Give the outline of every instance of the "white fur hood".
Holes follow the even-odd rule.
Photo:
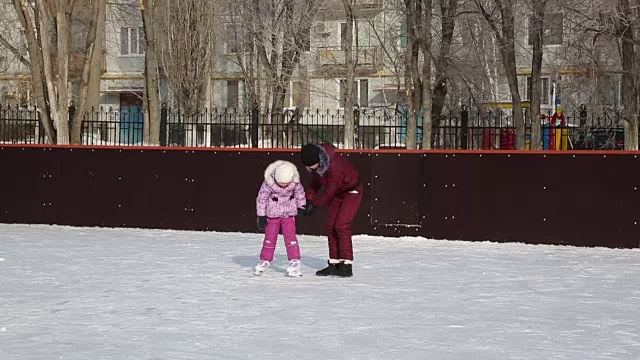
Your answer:
[[[293,171],[294,175],[293,182],[296,183],[300,183],[300,178],[299,173],[296,167],[293,163],[286,161],[282,160],[278,160],[270,164],[266,169],[264,173],[264,181],[269,185],[275,185],[275,179],[274,177],[276,169],[281,166],[285,166],[290,167]]]

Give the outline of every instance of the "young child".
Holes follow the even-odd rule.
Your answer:
[[[300,177],[295,165],[287,161],[279,160],[269,165],[266,169],[264,175],[264,181],[259,191],[256,201],[257,205],[258,229],[266,232],[260,256],[260,260],[255,267],[254,275],[262,275],[270,265],[273,259],[279,232],[281,228],[283,234],[289,263],[287,274],[292,277],[301,276],[300,252],[296,234],[296,217],[299,210],[305,207],[306,202],[304,189],[300,182]]]

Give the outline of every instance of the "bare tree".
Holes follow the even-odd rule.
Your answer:
[[[95,27],[95,36],[94,45],[91,54],[91,64],[90,77],[87,92],[87,109],[98,109],[100,105],[100,86],[102,71],[102,65],[104,49],[104,41],[106,25],[106,1],[100,1],[99,4],[97,20]]]
[[[619,76],[619,70],[621,66],[620,56],[613,21],[616,16],[610,2],[605,0],[592,0],[586,2],[579,0],[567,0],[559,4],[547,1],[547,15],[562,11],[563,17],[563,30],[568,35],[564,40],[564,52],[554,59],[553,63],[561,63],[570,68],[579,70],[571,76],[564,76],[562,86],[564,94],[562,101],[567,106],[576,108],[578,104],[588,104],[588,108],[592,115],[587,120],[585,125],[591,124],[593,119],[616,108],[617,104],[613,101],[609,103],[607,93],[618,89],[614,79]],[[547,19],[543,27],[547,28]]]
[[[52,105],[51,101],[55,101],[55,97],[50,101],[47,89],[47,80],[45,77],[45,58],[41,46],[41,36],[38,36],[39,31],[34,24],[34,13],[36,17],[38,13],[36,8],[31,7],[31,4],[18,0],[14,0],[13,4],[18,18],[21,24],[21,29],[28,45],[29,61],[18,52],[17,47],[10,47],[10,50],[15,51],[22,62],[29,65],[32,79],[32,85],[38,107],[40,110],[40,115],[41,121],[45,130],[46,141],[52,143],[56,143],[57,139],[54,121],[57,121],[57,113],[52,113]]]
[[[460,16],[461,30],[463,43],[462,48],[456,59],[459,65],[459,77],[458,81],[463,83],[469,90],[470,96],[475,99],[477,105],[483,101],[496,101],[499,96],[499,83],[498,79],[502,65],[501,58],[493,31],[490,28],[482,16],[478,17],[469,5],[469,8],[464,15]]]
[[[393,73],[397,93],[400,94],[403,77],[403,70],[405,59],[404,49],[397,44],[402,42],[403,28],[402,23],[406,17],[404,13],[404,2],[396,1],[390,3],[389,7],[385,8],[385,18],[387,21],[380,23],[376,17],[368,18],[367,21],[374,38],[383,54],[382,61],[383,67]]]
[[[289,87],[289,83],[299,63],[301,54],[308,45],[310,28],[320,2],[316,0],[285,0],[281,2],[272,2],[261,0],[250,1],[247,7],[238,7],[237,3],[231,4],[234,8],[229,11],[238,42],[236,46],[240,61],[246,61],[245,56],[248,44],[255,44],[256,54],[270,83],[271,93],[271,109],[275,112],[281,112],[285,102],[285,96]]]
[[[263,73],[262,52],[269,48],[268,44],[274,43],[278,33],[277,26],[273,25],[279,21],[272,7],[266,8],[260,0],[242,0],[234,1],[216,2],[220,9],[222,22],[214,29],[215,38],[219,39],[218,54],[226,53],[217,65],[224,67],[228,66],[227,62],[238,66],[243,80],[245,93],[251,109],[251,143],[253,147],[258,147],[259,142],[273,135],[259,130],[260,123],[268,121],[268,116],[260,116],[260,109],[270,107],[266,104],[274,105],[271,101],[272,79]],[[266,87],[267,94],[263,96],[262,91]],[[273,136],[281,136],[280,132]]]
[[[258,52],[263,27],[261,22],[257,21],[242,21],[242,19],[253,19],[256,13],[256,9],[260,8],[260,0],[246,0],[234,5],[228,4],[224,7],[229,9],[230,19],[234,29],[233,33],[224,30],[226,37],[225,41],[229,40],[228,36],[233,36],[233,40],[237,48],[244,49],[244,52],[237,52],[235,61],[240,68],[244,79],[245,89],[251,109],[251,141],[252,147],[257,147],[264,134],[259,129],[259,123],[267,117],[260,117],[260,108],[263,107],[261,95],[262,91],[261,68],[261,61]],[[238,32],[238,27],[242,27],[242,32]],[[268,95],[264,102],[268,103]],[[243,32],[247,36],[240,36]],[[224,26],[220,28],[226,30]]]
[[[90,82],[91,78],[98,77],[102,69],[95,66],[96,58],[100,59],[100,54],[95,54],[96,50],[96,43],[98,24],[100,18],[105,16],[104,11],[106,11],[106,0],[93,0],[92,5],[92,16],[90,21],[89,30],[86,39],[85,52],[85,56],[82,73],[78,106],[71,125],[71,143],[79,145],[82,141],[82,122],[87,106]],[[99,90],[99,82],[98,84],[98,92]]]
[[[162,21],[158,21],[158,42],[162,63],[162,67],[175,94],[180,108],[189,116],[194,115],[203,107],[210,74],[213,66],[212,56],[215,24],[214,25],[213,2],[209,0],[184,0],[178,3],[173,1],[164,1],[162,5]]]
[[[533,48],[531,83],[531,107],[530,105],[532,127],[531,132],[531,149],[538,150],[541,148],[541,96],[542,94],[541,81],[543,54],[543,48],[544,20],[546,4],[546,0],[532,0],[532,4],[533,14],[531,20],[531,32]]]
[[[590,77],[591,108],[600,103],[604,112],[619,105],[608,101],[603,102],[601,88],[607,83],[607,78],[616,72],[620,74],[620,91],[622,107],[622,118],[625,131],[625,150],[638,150],[638,119],[640,87],[640,67],[637,63],[639,56],[638,52],[640,44],[640,3],[636,0],[617,0],[613,3],[605,0],[590,0],[587,7],[579,2],[564,4],[565,10],[569,13],[571,18],[577,18],[575,28],[583,34],[585,38],[589,39],[586,51],[590,60],[587,73]],[[581,44],[571,44],[574,52],[580,51]],[[613,86],[612,92],[616,92],[618,86]]]
[[[515,45],[515,23],[514,10],[515,0],[474,0],[476,6],[491,28],[498,44],[502,59],[502,63],[509,87],[512,99],[512,115],[516,130],[516,149],[521,150],[525,148],[525,125],[522,104],[518,86],[518,81],[516,68]]]
[[[622,80],[622,101],[624,108],[623,113],[623,117],[625,125],[625,148],[628,150],[638,150],[638,99],[639,91],[637,81],[638,71],[636,62],[639,57],[636,53],[636,45],[638,42],[635,37],[635,33],[638,25],[637,5],[632,8],[630,0],[617,0],[615,7],[617,15],[614,19],[615,32],[618,39],[621,56],[622,68],[623,73]]]
[[[154,0],[140,0],[140,8],[142,15],[144,34],[145,32],[145,67],[144,74],[145,81],[144,104],[145,111],[144,128],[149,130],[145,131],[143,140],[146,145],[160,145],[160,107],[158,63],[158,45],[156,37],[156,20],[159,15],[157,10],[158,2]]]
[[[286,0],[278,2],[259,0],[239,2],[229,3],[226,18],[236,37],[231,39],[235,49],[236,59],[245,77],[253,105],[259,103],[257,99],[261,82],[251,78],[251,74],[258,77],[264,77],[266,90],[264,96],[265,104],[269,104],[271,111],[271,123],[280,124],[284,122],[283,110],[286,98],[294,72],[300,70],[299,65],[302,53],[309,47],[309,37],[311,25],[321,2],[317,0]],[[284,136],[284,131],[277,131],[273,136],[278,143],[282,143]],[[227,29],[227,36],[231,35]]]
[[[420,18],[422,24],[419,29],[421,41],[419,43],[423,58],[421,80],[421,84],[423,116],[422,131],[422,149],[431,149],[432,137],[432,104],[433,96],[431,79],[432,75],[432,25],[432,11],[433,7],[432,0],[423,0],[422,10],[422,14]]]
[[[342,0],[343,5],[346,17],[346,31],[344,35],[343,43],[345,56],[346,76],[344,88],[345,104],[345,108],[344,119],[345,123],[344,134],[344,147],[350,149],[354,147],[355,133],[355,126],[353,112],[355,107],[354,98],[355,72],[356,63],[355,62],[353,48],[355,17],[354,10],[355,0]],[[358,50],[356,47],[356,55]]]
[[[34,3],[21,0],[14,0],[13,4],[28,46],[29,62],[32,78],[32,83],[47,140],[63,144],[73,143],[77,144],[81,142],[81,130],[91,68],[92,55],[94,51],[97,21],[100,14],[101,4],[99,0],[92,0],[92,13],[85,41],[79,101],[79,109],[71,120],[71,132],[69,128],[69,101],[71,96],[69,88],[71,69],[70,59],[73,55],[72,28],[75,12],[80,8],[77,0],[62,0],[50,1],[38,0]]]
[[[433,105],[432,114],[437,120],[441,116],[446,97],[448,90],[449,74],[449,69],[451,66],[451,48],[453,40],[457,15],[459,0],[438,0],[440,9],[440,34],[441,38],[440,42],[439,49],[434,60],[435,70],[436,70],[434,87],[433,92]]]
[[[50,23],[53,18],[42,16],[41,28],[43,40],[43,54],[52,53],[48,47],[48,40],[50,37],[50,26],[54,24],[57,37],[57,75],[57,84],[47,83],[51,99],[57,95],[57,117],[58,143],[68,144],[70,140],[68,125],[69,110],[68,106],[70,97],[69,92],[69,59],[71,47],[71,20],[72,8],[75,1],[59,0],[53,2],[54,8],[46,7],[44,0],[38,0],[37,3],[41,14],[51,13],[55,15],[55,24]],[[48,78],[53,79],[53,73],[50,71]],[[46,67],[45,75],[50,68]],[[48,6],[53,3],[47,3]]]
[[[407,41],[405,71],[405,87],[407,106],[407,131],[406,149],[417,149],[417,127],[418,119],[421,113],[423,117],[423,137],[422,144],[424,149],[429,149],[431,144],[431,132],[432,127],[431,116],[431,63],[432,59],[431,50],[432,39],[431,34],[432,0],[405,0],[405,8],[407,20]]]

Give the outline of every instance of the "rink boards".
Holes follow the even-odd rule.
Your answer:
[[[401,151],[367,151],[351,150],[344,153],[360,171],[365,190],[362,207],[354,223],[353,233],[388,236],[418,236],[439,239],[638,248],[640,243],[640,160],[637,152],[603,152]],[[237,232],[255,232],[255,198],[263,177],[264,168],[272,161],[279,159],[289,160],[298,165],[306,186],[309,179],[295,151],[285,150],[152,148],[148,147],[94,147],[1,145],[0,153],[0,223],[29,223],[86,226],[150,228]],[[307,234],[324,234],[325,211],[321,209],[315,216],[298,220],[299,232]]]

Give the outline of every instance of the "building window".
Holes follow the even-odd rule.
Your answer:
[[[226,37],[225,44],[226,48],[225,50],[227,54],[234,54],[238,52],[239,48],[239,43],[237,35],[237,26],[230,24],[226,26]]]
[[[120,33],[120,55],[139,55],[145,53],[145,40],[144,31],[142,27],[122,27]]]
[[[353,92],[353,97],[354,105],[361,107],[369,107],[369,83],[368,79],[362,79],[354,81]],[[346,80],[341,78],[340,83],[340,91],[339,108],[345,108],[346,104]]]
[[[227,81],[227,108],[236,109],[238,108],[239,100],[239,82],[236,80],[231,80]]]
[[[551,103],[550,98],[550,79],[544,77],[540,79],[541,83],[541,105],[548,105]],[[527,88],[526,96],[526,100],[532,100],[532,77],[528,76],[526,79],[526,90]]]
[[[362,107],[368,107],[369,105],[369,84],[368,79],[363,79],[359,81],[359,106]]]
[[[408,36],[407,27],[407,23],[406,19],[403,19],[401,24],[400,31],[400,47],[403,49],[407,48]]]
[[[543,45],[563,45],[563,14],[553,14],[545,17],[543,27]],[[533,44],[533,30],[531,25],[533,18],[529,16],[528,23],[528,43],[531,47]]]
[[[19,106],[25,108],[31,105],[33,100],[31,92],[31,83],[23,81],[15,82],[11,81],[9,86],[3,89],[3,92],[6,91],[4,100],[6,105],[15,106]]]
[[[310,84],[308,80],[299,80],[297,81],[291,81],[285,99],[285,108],[298,108],[302,109],[310,107]]]
[[[617,107],[621,106],[621,80],[619,76],[613,75],[606,75],[598,78],[598,91],[601,95],[603,105],[609,107]]]

